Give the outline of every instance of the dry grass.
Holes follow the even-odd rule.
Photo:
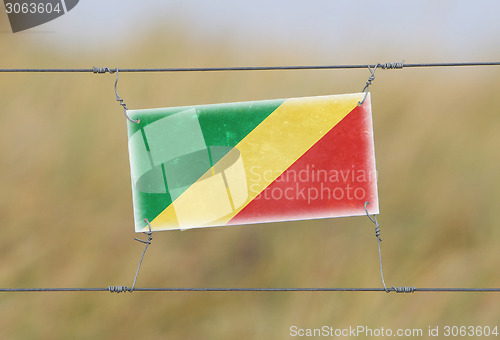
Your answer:
[[[5,287],[96,287],[131,283],[142,247],[134,239],[125,121],[114,97],[112,75],[67,74],[2,74],[0,85],[0,225],[4,228],[0,240],[0,286]],[[421,287],[496,287],[500,282],[498,267],[500,233],[496,216],[500,198],[498,147],[500,143],[500,105],[497,99],[499,70],[495,69],[466,69],[379,71],[372,91],[379,182],[385,274],[389,285],[413,285]],[[289,326],[318,327],[325,324],[340,327],[360,324],[374,327],[425,328],[429,325],[496,324],[500,316],[498,295],[476,294],[422,294],[404,295],[369,293],[138,293],[122,295],[103,293],[0,294],[0,339],[89,339],[166,339],[287,339]],[[373,225],[364,217],[290,223],[157,233],[142,268],[138,286],[234,287],[371,287],[380,285]],[[354,92],[359,91],[369,72],[365,71],[305,71],[237,73],[121,75],[120,93],[131,108],[170,106]],[[35,66],[150,65],[232,65],[237,58],[225,44],[203,46],[204,57],[190,57],[189,40],[172,39],[148,54],[149,42],[102,56],[81,55],[65,59],[33,43],[28,35],[13,41],[11,35],[2,34],[0,44],[11,48],[0,50],[2,67]],[[295,50],[263,56],[257,63],[276,64]],[[22,44],[30,42],[28,51]]]

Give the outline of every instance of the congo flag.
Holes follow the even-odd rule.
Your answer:
[[[131,119],[140,119],[139,123],[128,122],[129,150],[135,223],[136,232],[146,231],[145,218],[149,221],[154,231],[335,217],[364,215],[364,202],[370,201],[368,208],[371,214],[378,214],[378,202],[370,96],[359,106],[364,94],[351,94],[275,100],[127,111]]]

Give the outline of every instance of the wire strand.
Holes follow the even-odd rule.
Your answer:
[[[136,287],[133,292],[382,292],[386,293],[385,288],[178,288],[174,287],[156,288],[140,288]],[[0,293],[29,292],[117,292],[106,288],[0,288]],[[480,293],[491,292],[500,293],[500,288],[413,288],[412,292],[420,292],[424,293],[435,292],[482,292]]]
[[[144,219],[148,226],[149,231],[147,232],[142,232],[148,237],[146,241],[136,238],[134,238],[135,240],[145,244],[145,248],[144,249],[137,268],[132,287],[128,291],[132,292],[134,291],[139,272],[143,261],[144,257],[149,245],[151,244],[152,238],[152,231],[150,223],[148,219]]]
[[[105,73],[111,70],[117,70],[120,72],[200,72],[233,71],[257,71],[280,70],[314,70],[337,69],[360,69],[373,68],[377,65],[383,69],[419,68],[428,67],[453,67],[476,66],[500,66],[500,61],[498,62],[458,62],[436,63],[384,63],[362,64],[326,65],[309,65],[287,66],[259,66],[225,67],[191,67],[169,68],[109,68],[105,67],[83,68],[14,68],[10,69],[6,68],[0,69],[0,72],[7,73]]]

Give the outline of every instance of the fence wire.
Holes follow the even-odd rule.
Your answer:
[[[322,70],[345,69],[362,69],[378,67],[384,69],[420,68],[431,67],[454,67],[477,66],[500,66],[500,62],[458,62],[436,63],[411,63],[397,62],[395,63],[356,64],[330,65],[309,65],[287,66],[247,66],[225,67],[190,67],[168,68],[116,68],[104,67],[82,68],[1,68],[0,72],[7,73],[113,73],[117,70],[121,72],[202,72],[233,71],[260,71],[283,70]]]
[[[437,292],[465,292],[476,293],[493,292],[500,293],[500,288],[427,288],[405,287],[398,288],[407,288],[407,290],[391,290],[388,292],[383,288],[177,288],[173,287],[157,288],[146,288],[134,287],[133,292],[380,292],[388,293],[392,292],[401,293],[411,293],[420,292],[424,293]],[[114,293],[131,292],[129,288],[121,286],[112,286],[105,288],[0,288],[0,292],[8,293],[19,292],[110,292]]]

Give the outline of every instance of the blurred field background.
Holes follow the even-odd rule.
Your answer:
[[[0,287],[105,287],[109,285],[131,285],[143,246],[134,239],[125,117],[113,96],[114,75],[84,74],[0,74]],[[498,208],[500,204],[500,138],[499,67],[470,68],[378,70],[371,90],[380,199],[385,281],[389,286],[444,287],[500,287]],[[104,293],[0,293],[0,339],[287,339],[290,326],[313,328],[328,325],[340,328],[362,325],[374,328],[424,328],[440,325],[500,325],[500,294],[450,293],[419,293],[402,295],[375,293],[157,293],[110,294]],[[365,217],[155,233],[139,275],[137,287],[381,287],[374,225]],[[188,18],[166,13],[164,19],[142,20],[143,29],[113,44],[103,33],[58,41],[57,26],[13,35],[3,12],[0,16],[0,67],[154,67],[280,65],[390,62],[500,61],[499,30],[490,33],[497,39],[480,47],[463,44],[463,52],[440,49],[440,31],[429,32],[411,48],[399,49],[389,35],[363,39],[377,42],[369,46],[346,38],[335,47],[324,44],[308,45],[303,36],[271,44],[259,32],[250,41],[237,41],[226,28],[204,38],[204,29]],[[148,74],[120,74],[119,93],[131,109],[360,92],[369,74],[368,70],[321,71]],[[382,22],[376,17],[358,24],[359,38]],[[469,33],[467,42],[477,40],[467,20],[455,23],[458,34]],[[387,32],[407,27],[401,22],[397,28],[385,22]],[[448,9],[437,6],[433,19]],[[481,8],[481,12],[492,12],[498,5]],[[70,14],[59,20],[70,26]],[[312,36],[319,26],[309,27]]]

